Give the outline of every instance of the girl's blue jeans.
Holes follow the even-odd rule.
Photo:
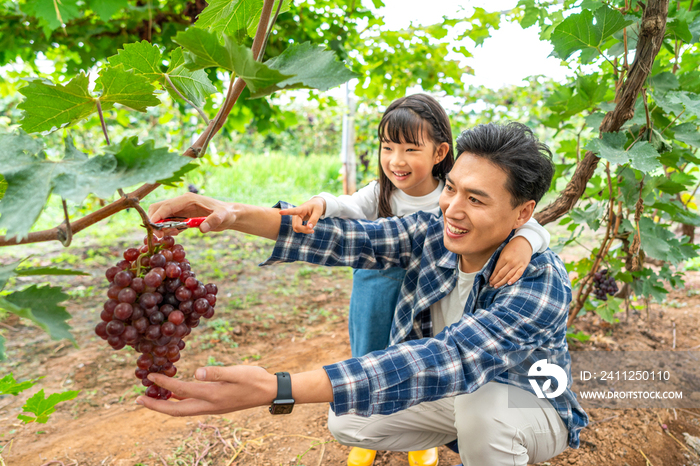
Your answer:
[[[401,287],[406,271],[405,269],[396,267],[384,270],[375,270],[355,269],[353,275],[353,285],[349,311],[349,332],[352,356],[359,357],[373,351],[385,349],[388,345],[392,322]]]

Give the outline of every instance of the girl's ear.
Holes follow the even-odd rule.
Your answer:
[[[434,155],[434,165],[436,165],[442,161],[446,156],[449,150],[449,144],[445,142],[442,142],[437,148]]]

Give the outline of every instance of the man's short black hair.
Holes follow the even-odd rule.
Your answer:
[[[536,204],[549,189],[554,173],[551,150],[545,144],[540,142],[528,127],[520,123],[512,122],[505,125],[500,125],[491,123],[479,125],[471,129],[463,131],[457,138],[457,157],[464,153],[468,153],[486,159],[503,170],[507,174],[508,179],[505,186],[511,195],[511,205],[516,207],[530,200],[535,200]]]

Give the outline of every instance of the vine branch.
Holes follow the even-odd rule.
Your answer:
[[[634,106],[637,98],[652,68],[654,60],[659,51],[663,41],[668,11],[668,0],[649,0],[642,16],[638,43],[634,60],[624,83],[616,92],[616,107],[605,115],[600,127],[600,133],[619,131],[623,124],[634,116]],[[588,182],[593,175],[597,166],[599,158],[595,153],[588,151],[581,162],[577,166],[572,178],[558,198],[535,215],[536,220],[543,225],[552,222],[567,213],[576,203],[583,194]]]

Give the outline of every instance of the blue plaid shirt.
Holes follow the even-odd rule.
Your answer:
[[[279,235],[272,254],[262,265],[284,262],[302,261],[329,266],[349,266],[355,268],[382,269],[399,266],[407,270],[394,316],[389,348],[324,367],[333,387],[334,402],[330,404],[336,415],[353,414],[364,416],[393,413],[423,402],[473,392],[489,381],[506,383],[534,393],[527,379],[527,368],[537,360],[536,352],[546,351],[548,361],[564,368],[568,377],[567,390],[557,398],[549,399],[568,428],[570,447],[578,448],[580,430],[588,424],[588,418],[571,390],[570,357],[566,340],[566,324],[571,293],[568,275],[560,259],[550,249],[534,256],[520,279],[513,285],[495,289],[487,283],[506,240],[477,275],[463,315],[459,321],[433,336],[430,306],[446,296],[454,289],[458,280],[458,256],[445,248],[443,241],[443,219],[420,212],[403,218],[384,218],[373,222],[332,218],[319,221],[313,234],[298,234],[293,231],[290,216],[283,216]],[[288,204],[281,203],[277,207],[287,208]]]

